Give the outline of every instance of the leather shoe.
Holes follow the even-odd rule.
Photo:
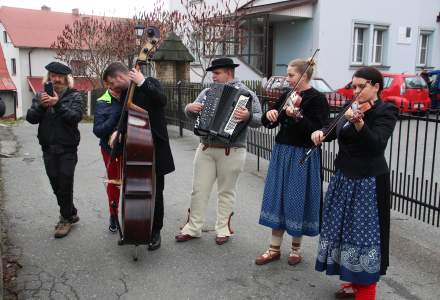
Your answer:
[[[228,243],[229,237],[230,236],[216,236],[215,241],[217,245],[221,245],[226,243],[227,241]]]
[[[180,233],[179,234],[175,236],[175,240],[178,242],[185,242],[195,238],[197,237],[194,237],[188,234],[184,234]]]
[[[150,251],[153,251],[159,249],[161,246],[161,237],[160,232],[155,232],[157,233],[153,233],[152,238],[148,246],[148,250]]]

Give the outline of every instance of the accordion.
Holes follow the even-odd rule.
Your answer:
[[[247,123],[237,121],[234,115],[237,110],[245,108],[251,110],[252,105],[251,96],[249,91],[226,84],[213,84],[210,89],[206,92],[205,98],[202,102],[204,105],[196,120],[194,128],[194,133],[199,136],[214,136],[227,143],[233,142],[237,135],[246,127]]]

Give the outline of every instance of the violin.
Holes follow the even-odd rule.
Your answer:
[[[324,142],[326,138],[332,131],[336,129],[337,124],[341,121],[341,119],[345,117],[345,113],[351,108],[354,112],[353,117],[351,121],[353,123],[359,122],[363,117],[365,112],[372,108],[374,104],[373,102],[369,101],[364,102],[360,103],[358,99],[362,92],[365,87],[363,87],[353,100],[350,105],[345,106],[333,120],[329,125],[324,131],[324,138],[322,142]],[[300,164],[303,164],[309,159],[313,152],[321,146],[321,144],[315,145],[308,150],[304,156],[300,161]],[[350,121],[346,121],[349,123]]]
[[[313,63],[314,62],[314,58],[316,55],[320,50],[321,49],[317,48],[310,59],[309,60],[307,65],[303,72],[301,74],[299,79],[295,84],[293,87],[286,96],[282,103],[281,104],[278,110],[278,116],[279,116],[282,110],[291,105],[295,106],[294,107],[299,109],[301,102],[301,98],[299,98],[295,99],[295,98],[297,94],[297,90],[304,76]]]
[[[360,103],[356,101],[351,104],[351,108],[353,112],[353,116],[346,122],[357,123],[359,123],[362,118],[363,120],[364,114],[364,113],[370,109],[371,109],[374,104],[370,101]]]

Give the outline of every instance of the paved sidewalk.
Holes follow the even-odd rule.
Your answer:
[[[191,192],[192,162],[198,139],[186,130],[183,138],[178,137],[178,128],[170,127],[171,143],[177,171],[166,177],[165,194],[165,224],[162,248],[154,252],[148,252],[143,248],[138,262],[131,261],[133,246],[117,246],[117,236],[108,232],[108,210],[104,188],[104,168],[98,148],[98,141],[91,132],[91,124],[80,124],[82,138],[75,181],[75,199],[81,219],[67,238],[57,240],[53,239],[53,230],[58,214],[56,202],[46,177],[39,147],[36,138],[36,127],[25,123],[13,128],[20,146],[18,154],[14,157],[1,159],[5,192],[5,206],[9,219],[9,239],[20,249],[22,269],[17,280],[20,299],[302,299],[333,299],[332,295],[338,286],[339,280],[314,271],[317,238],[304,238],[304,262],[294,268],[286,264],[290,241],[286,240],[282,248],[282,259],[278,262],[263,266],[255,266],[254,261],[255,256],[265,250],[269,241],[270,230],[257,224],[267,166],[267,162],[263,160],[261,172],[256,172],[256,158],[249,154],[244,172],[238,181],[238,197],[232,225],[236,233],[229,243],[218,247],[214,242],[215,198],[211,197],[204,235],[199,239],[177,244],[173,237],[185,220]],[[393,213],[392,217],[391,250],[391,266],[388,274],[379,284],[378,299],[440,299],[440,229],[424,224],[409,217]]]

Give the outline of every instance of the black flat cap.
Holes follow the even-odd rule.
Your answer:
[[[205,70],[208,71],[213,71],[214,69],[223,68],[235,68],[239,66],[239,64],[235,64],[231,58],[220,58],[212,60],[211,64],[212,65]]]
[[[53,73],[67,75],[72,73],[71,69],[67,66],[61,63],[57,62],[52,62],[45,66],[45,67],[48,71]]]

